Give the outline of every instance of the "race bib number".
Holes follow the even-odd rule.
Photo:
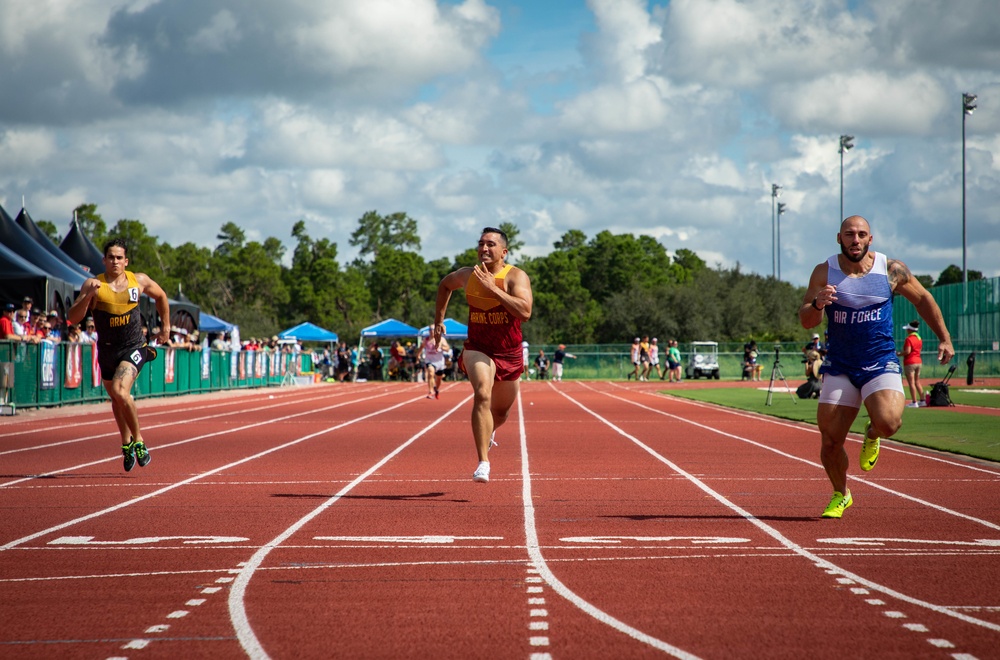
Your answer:
[[[138,302],[139,298],[139,291],[138,287],[131,287],[128,289],[129,293],[129,298],[130,302]]]

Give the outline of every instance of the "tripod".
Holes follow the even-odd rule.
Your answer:
[[[765,405],[772,406],[772,400],[773,388],[776,376],[780,379],[794,404],[798,404],[789,388],[781,369],[780,362],[780,345],[775,345],[775,358],[772,369]]]

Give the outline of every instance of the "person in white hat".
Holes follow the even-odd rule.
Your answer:
[[[920,375],[922,364],[921,352],[922,348],[922,340],[918,333],[919,329],[919,320],[914,320],[902,327],[907,333],[901,352],[896,353],[903,358],[903,372],[907,382],[912,401],[906,405],[913,408],[923,406],[923,389],[920,383]]]

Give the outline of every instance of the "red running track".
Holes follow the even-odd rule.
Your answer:
[[[469,431],[470,391],[466,382],[446,386],[440,400],[426,400],[424,385],[375,383],[308,387],[140,402],[151,465],[124,474],[108,406],[22,414],[0,427],[0,497],[4,508],[0,553],[0,658],[486,657],[511,658],[703,657],[837,658],[848,657],[992,658],[1000,647],[1000,466],[885,442],[878,468],[862,477],[854,462],[861,442],[852,437],[850,484],[856,502],[840,521],[819,518],[831,491],[818,460],[818,435],[814,428],[663,396],[655,383],[529,383],[499,436],[489,485],[471,482],[475,456]]]

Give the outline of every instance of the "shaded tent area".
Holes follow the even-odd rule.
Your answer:
[[[87,267],[94,276],[104,271],[103,256],[101,251],[82,230],[77,219],[74,217],[70,224],[69,230],[58,247],[77,263]]]
[[[238,327],[233,324],[201,310],[199,321],[199,330],[204,333],[224,333],[231,332]]]
[[[16,217],[15,221],[24,231],[30,237],[47,252],[69,268],[80,273],[85,277],[91,277],[96,273],[91,270],[90,264],[77,261],[58,247],[37,225],[26,210],[22,208]],[[103,272],[103,267],[98,272]]]
[[[395,319],[387,319],[383,321],[361,330],[361,338],[412,337],[418,335],[418,329]]]
[[[74,286],[51,275],[20,256],[1,242],[0,244],[0,302],[11,302],[19,307],[24,296],[31,296],[35,306],[48,310],[55,309],[63,314],[72,303],[74,296]]]
[[[395,319],[387,319],[376,324],[362,329],[359,340],[358,353],[362,360],[358,366],[358,380],[371,378],[375,380],[381,380],[386,376],[383,372],[388,360],[380,358],[376,351],[375,357],[376,362],[372,363],[363,356],[372,354],[366,354],[363,348],[364,339],[394,338],[399,337],[417,337],[418,329]]]
[[[291,339],[303,342],[335,343],[339,341],[339,337],[336,333],[320,327],[310,322],[304,322],[278,333],[279,339]]]
[[[464,339],[468,338],[468,326],[452,318],[446,318],[444,321],[446,339]],[[425,326],[418,331],[418,336],[425,337],[431,334],[431,326]]]
[[[188,298],[180,291],[176,299],[172,298],[169,299],[171,322],[172,328],[182,328],[187,331],[189,335],[196,330],[199,330],[201,311],[200,307]],[[144,305],[140,306],[144,316],[147,320],[158,318],[153,299],[143,296]]]
[[[50,309],[56,309],[64,318],[66,310],[72,305],[74,292],[80,290],[87,277],[82,268],[72,268],[48,251],[34,239],[0,206],[0,242],[13,253],[34,266],[50,278],[64,282],[73,287],[69,295],[61,294],[57,302],[52,295],[35,297],[36,304],[49,303]],[[26,293],[22,292],[13,296],[19,301]]]

